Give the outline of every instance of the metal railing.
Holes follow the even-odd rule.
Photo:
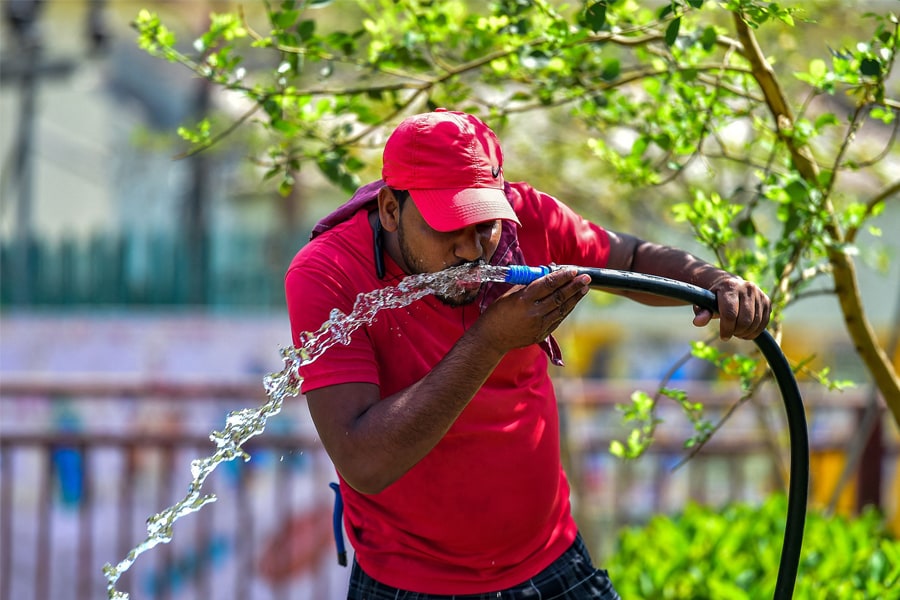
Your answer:
[[[53,306],[63,308],[95,309],[113,306],[162,306],[203,305],[219,307],[283,307],[283,280],[287,257],[292,256],[306,240],[306,235],[241,232],[219,232],[202,243],[208,258],[200,273],[189,273],[189,259],[192,255],[186,241],[173,233],[121,232],[97,232],[81,238],[69,237],[58,239],[30,238],[24,246],[21,241],[0,239],[0,273],[15,274],[26,264],[26,272],[0,287],[0,306],[11,307]],[[197,284],[203,290],[199,298],[196,293]]]
[[[153,431],[152,423],[129,423],[115,431],[100,431],[111,405],[141,403],[169,404],[191,409],[205,403],[206,414],[217,414],[219,422],[208,422],[209,430],[221,427],[228,409],[262,404],[260,385],[153,384],[136,382],[72,384],[4,381],[0,401],[7,404],[0,442],[0,598],[7,600],[82,600],[107,597],[103,564],[116,564],[147,537],[145,519],[183,499],[191,480],[189,461],[210,455],[216,450],[206,434],[183,430],[188,423],[167,423],[171,430]],[[339,597],[342,591],[331,533],[332,466],[314,438],[301,432],[275,432],[256,437],[244,445],[251,460],[222,463],[204,484],[204,492],[217,494],[217,501],[175,522],[172,543],[162,544],[141,555],[115,586],[135,599],[150,598],[290,599]],[[11,404],[40,411],[51,407],[64,394],[69,407],[75,404],[97,417],[94,423],[81,422],[82,431],[16,430]]]
[[[0,390],[0,554],[0,598],[12,600],[83,600],[106,597],[103,563],[116,563],[146,537],[145,519],[181,499],[190,480],[189,461],[212,454],[208,432],[221,426],[228,409],[260,405],[264,399],[259,382],[233,384],[113,381],[50,382],[6,380]],[[331,532],[332,467],[316,438],[301,400],[245,446],[252,460],[222,464],[205,485],[219,500],[175,523],[173,540],[141,555],[115,588],[130,593],[132,599],[231,598],[246,600],[343,597],[348,570],[337,566]],[[573,505],[581,527],[599,561],[612,550],[616,532],[623,526],[644,521],[653,514],[676,512],[690,500],[714,505],[739,500],[754,502],[783,487],[779,426],[765,410],[743,410],[734,415],[706,448],[681,468],[672,470],[684,457],[685,426],[676,412],[663,411],[656,442],[642,461],[624,462],[609,456],[609,442],[626,434],[616,407],[637,384],[564,380],[558,382],[563,431],[564,455],[572,484]],[[63,399],[94,419],[77,431],[26,428],[15,420],[27,412],[47,412]],[[838,400],[810,391],[813,448],[826,452],[847,444],[841,431],[828,438],[816,434],[816,417],[838,411],[846,415],[862,402],[861,396],[844,395]],[[708,384],[691,385],[689,393],[715,413],[735,402],[734,393]],[[158,416],[145,415],[102,429],[117,410],[132,417],[135,407],[160,407]],[[897,444],[890,442],[884,454],[885,471],[897,470]],[[193,419],[201,405],[209,418]],[[162,407],[178,411],[178,424]]]

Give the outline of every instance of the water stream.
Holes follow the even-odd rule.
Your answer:
[[[216,451],[208,457],[193,460],[191,464],[192,479],[186,495],[176,503],[147,519],[147,537],[127,553],[126,557],[114,566],[108,563],[103,568],[109,600],[128,600],[129,594],[115,590],[116,582],[132,565],[140,555],[161,543],[172,541],[174,523],[181,517],[199,510],[216,499],[215,495],[202,493],[203,483],[219,464],[241,457],[246,461],[251,457],[241,448],[249,439],[263,433],[267,420],[280,412],[284,399],[298,395],[302,381],[297,369],[315,360],[336,343],[349,344],[351,334],[361,326],[371,324],[380,310],[404,307],[430,294],[451,294],[462,285],[494,281],[504,281],[507,271],[506,267],[465,265],[435,273],[414,275],[404,278],[397,285],[359,294],[349,315],[333,308],[328,320],[316,332],[301,332],[299,345],[282,349],[281,354],[285,366],[281,372],[267,374],[262,381],[268,400],[260,406],[236,410],[228,413],[224,429],[210,433],[210,440],[216,444]]]

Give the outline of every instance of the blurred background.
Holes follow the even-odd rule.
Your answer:
[[[290,343],[281,276],[316,220],[346,197],[308,169],[287,199],[261,181],[261,171],[250,159],[251,133],[209,151],[180,160],[176,127],[209,109],[235,110],[205,82],[138,49],[129,23],[142,7],[155,9],[185,32],[201,32],[216,1],[3,0],[0,68],[0,561],[0,599],[26,600],[104,598],[103,564],[115,564],[146,536],[145,519],[182,498],[190,481],[190,460],[211,454],[210,432],[222,427],[228,411],[265,402],[262,377],[283,367],[279,351]],[[703,452],[680,466],[692,427],[677,407],[662,410],[657,442],[646,457],[631,463],[610,456],[609,442],[628,433],[615,406],[638,388],[651,392],[667,373],[709,407],[713,421],[741,398],[734,382],[716,381],[704,366],[689,362],[673,370],[690,342],[708,334],[690,327],[690,309],[649,310],[626,303],[585,303],[560,332],[568,366],[556,372],[575,509],[599,563],[613,551],[616,531],[656,514],[677,512],[691,499],[714,506],[737,500],[756,502],[784,487],[787,465],[783,419],[774,389],[764,391],[775,401],[748,404],[735,413]],[[118,586],[137,598],[340,598],[348,572],[337,564],[331,524],[333,470],[312,429],[302,398],[295,398],[247,448],[252,460],[225,463],[206,483],[219,500],[176,524],[174,541],[141,556]],[[897,427],[865,384],[841,393],[803,382],[813,449],[812,503],[849,515],[868,505],[878,507],[895,533],[900,533]],[[789,356],[817,355],[837,376],[865,381],[832,299],[804,303],[804,311],[788,315],[784,347]],[[895,335],[900,328],[900,236],[900,206],[892,201],[878,220],[891,262],[886,271],[860,267],[870,320],[892,343],[894,365],[900,364]],[[641,233],[671,244],[691,246],[690,234],[662,222]],[[510,138],[510,177],[531,171],[531,155],[513,166],[521,140]]]

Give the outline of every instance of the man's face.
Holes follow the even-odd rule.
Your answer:
[[[401,211],[398,232],[398,241],[401,255],[407,270],[412,274],[437,272],[447,268],[467,264],[488,263],[498,247],[502,228],[500,220],[485,222],[448,232],[440,232],[433,229],[426,223],[411,198],[405,202]],[[458,288],[451,293],[435,295],[440,301],[450,306],[460,306],[473,302],[477,297],[480,286],[474,286],[468,289]]]

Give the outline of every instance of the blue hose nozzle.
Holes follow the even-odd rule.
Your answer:
[[[506,283],[526,285],[550,273],[551,269],[546,266],[533,267],[524,265],[510,265],[504,280]]]

